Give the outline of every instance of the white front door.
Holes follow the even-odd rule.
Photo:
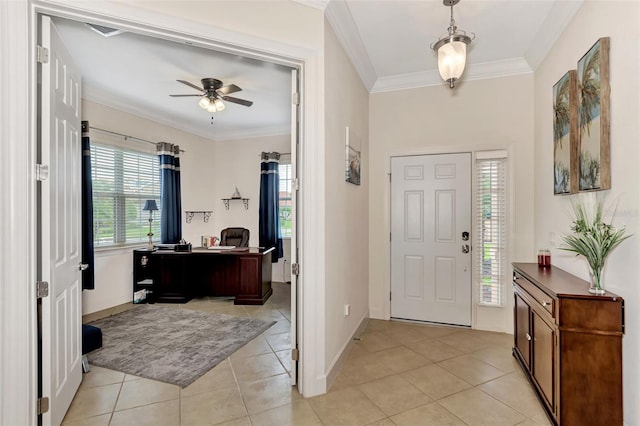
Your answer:
[[[81,83],[80,75],[49,17],[41,16],[41,45],[49,50],[49,58],[41,67],[41,154],[40,163],[49,166],[49,177],[42,182],[40,191],[42,280],[49,282],[49,296],[42,299],[42,395],[49,398],[50,408],[43,416],[43,425],[57,425],[61,423],[82,379],[81,352],[81,325],[82,303],[81,273],[79,267],[81,260],[81,123],[80,119]]]
[[[470,252],[471,210],[471,153],[392,157],[391,163],[391,317],[396,318],[471,326],[471,256]]]

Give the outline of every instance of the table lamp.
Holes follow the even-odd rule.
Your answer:
[[[147,250],[153,250],[153,244],[152,240],[153,234],[152,230],[153,212],[154,211],[158,210],[155,200],[146,200],[144,207],[143,206],[143,211],[149,211],[149,230],[148,234],[147,234],[149,238],[147,246]]]

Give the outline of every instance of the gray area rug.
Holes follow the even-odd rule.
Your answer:
[[[141,304],[127,311],[90,323],[103,331],[103,347],[87,355],[91,364],[106,368],[185,387],[194,381],[275,323],[253,318],[248,318],[148,304]]]

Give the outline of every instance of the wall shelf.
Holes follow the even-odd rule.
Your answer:
[[[185,211],[186,217],[186,223],[191,223],[191,222],[193,218],[196,213],[201,214],[203,214],[203,219],[205,223],[207,223],[212,213],[212,211]]]
[[[230,201],[242,201],[244,205],[245,210],[248,210],[248,206],[249,200],[248,198],[223,198],[222,200],[225,206],[225,210],[229,210],[229,207]]]

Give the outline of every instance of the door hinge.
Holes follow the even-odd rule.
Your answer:
[[[300,97],[299,92],[295,92],[297,93],[292,93],[292,104],[295,105],[299,105],[300,101]]]
[[[390,231],[390,235],[389,238],[390,236],[389,240],[391,243],[392,239],[392,234]]]
[[[392,174],[390,173],[388,173],[389,179],[390,184],[392,181]]]
[[[49,62],[49,49],[42,46],[38,45],[36,55],[37,53],[37,62],[40,63],[45,64]]]
[[[37,409],[37,415],[40,415],[45,413],[49,411],[49,398],[47,397],[41,397],[43,398],[39,398],[38,397],[36,411]]]
[[[392,292],[390,292],[390,302],[392,299]]]
[[[36,180],[39,181],[44,181],[48,179],[49,175],[49,169],[48,165],[40,164],[36,164]]]
[[[46,281],[37,281],[36,284],[36,295],[37,299],[42,299],[40,298],[48,297],[49,293],[49,283]]]
[[[298,361],[299,359],[299,350],[296,348],[291,350],[291,359],[294,361]]]
[[[299,275],[300,271],[300,267],[299,263],[292,263],[291,267],[291,271],[292,275],[297,276]]]
[[[299,180],[300,179],[296,178],[292,180],[292,189],[297,190],[295,191],[299,190]]]

